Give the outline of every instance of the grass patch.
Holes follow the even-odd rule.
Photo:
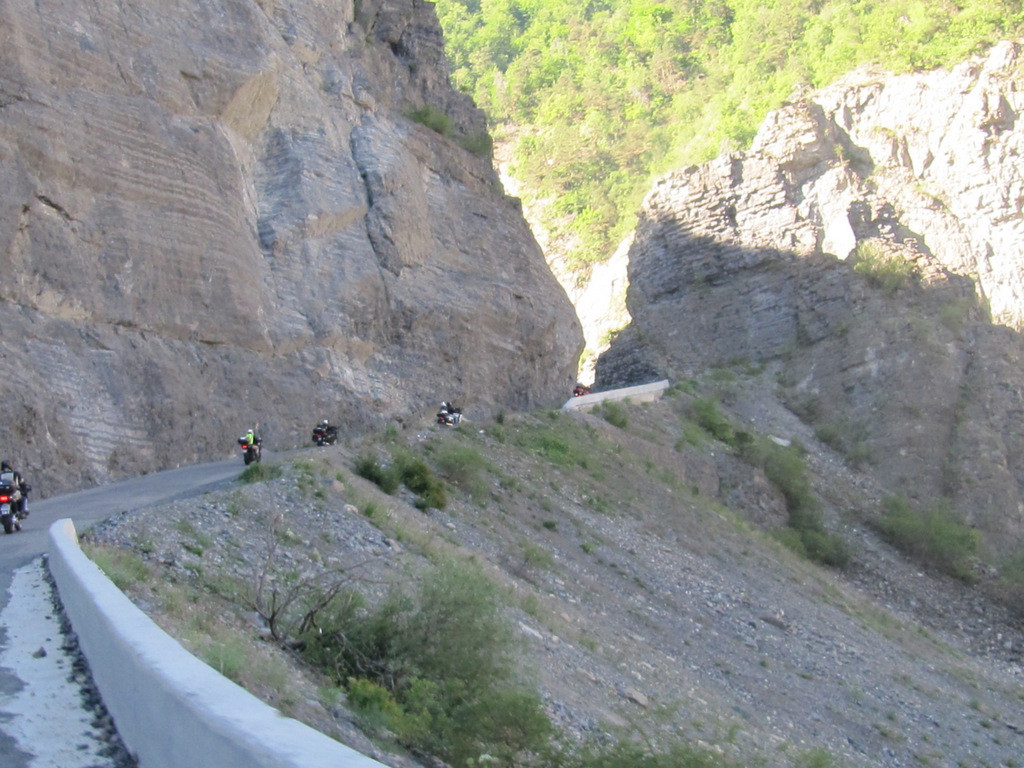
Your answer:
[[[891,294],[919,275],[916,266],[901,255],[888,253],[878,244],[868,239],[858,243],[849,260],[855,272],[867,278],[869,284]]]
[[[1001,594],[1002,599],[1009,605],[1022,606],[1017,610],[1024,615],[1024,548],[1003,562],[999,569],[999,580],[997,588]]]
[[[84,552],[106,575],[120,590],[124,591],[137,583],[145,583],[151,578],[151,572],[149,566],[137,555],[132,551],[110,546],[99,545],[82,542],[82,548]]]
[[[281,476],[282,470],[280,466],[276,464],[265,464],[261,463],[250,464],[239,476],[239,481],[245,484],[267,481]]]
[[[824,524],[817,499],[814,495],[804,457],[800,447],[795,444],[783,447],[766,437],[751,441],[743,447],[742,453],[745,459],[762,468],[766,476],[781,492],[786,500],[788,515],[788,528],[775,533],[776,537],[789,548],[810,559],[828,566],[842,568],[848,564],[850,557],[849,548],[841,538],[828,532]]]

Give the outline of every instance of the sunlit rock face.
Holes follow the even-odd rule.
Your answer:
[[[982,529],[986,545],[998,552],[1012,552],[1024,535],[1024,350],[1018,330],[1024,323],[1024,217],[1024,128],[1017,119],[1024,109],[1024,61],[1020,44],[1002,43],[985,55],[947,71],[901,76],[859,71],[823,91],[805,94],[767,117],[750,149],[669,174],[655,185],[645,201],[630,253],[628,307],[632,322],[597,364],[597,384],[605,387],[667,376],[678,379],[715,366],[744,363],[779,366],[779,390],[790,405],[859,466],[877,475],[891,491],[928,504],[950,502],[967,521]]]
[[[128,4],[37,3],[15,0],[0,7],[0,346],[5,364],[3,451],[26,469],[43,493],[227,454],[244,427],[258,425],[272,447],[303,443],[314,421],[327,416],[349,429],[425,420],[441,398],[458,400],[468,416],[562,402],[571,388],[583,339],[573,309],[548,269],[515,199],[505,196],[491,163],[483,114],[448,82],[441,32],[431,4],[412,0],[365,2],[214,0],[145,0]]]

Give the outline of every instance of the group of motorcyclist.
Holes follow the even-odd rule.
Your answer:
[[[27,518],[29,514],[27,500],[31,486],[26,483],[20,473],[5,459],[0,464],[0,496],[6,491],[17,520]],[[254,428],[250,428],[236,441],[245,452],[247,465],[252,461],[259,461],[263,439],[257,435]],[[328,419],[324,419],[312,429],[312,441],[319,446],[332,445],[338,441],[338,427],[331,424]],[[436,414],[436,423],[443,426],[457,426],[461,420],[462,410],[449,401],[443,399]],[[572,395],[577,396],[590,393],[590,388],[578,383]]]
[[[338,427],[330,423],[329,419],[324,419],[313,427],[311,439],[313,443],[319,446],[327,446],[335,444],[339,437]],[[441,425],[456,426],[461,420],[462,410],[449,401],[442,400],[436,415],[436,422]],[[254,428],[249,428],[247,432],[238,438],[238,445],[248,453],[252,449],[258,457],[262,444],[262,439],[256,433]],[[254,459],[250,458],[246,463]]]
[[[338,427],[329,423],[329,419],[324,419],[312,429],[312,441],[319,446],[332,445],[338,441]],[[452,401],[442,400],[435,417],[436,423],[443,426],[456,426],[461,422],[462,409],[456,406]],[[253,429],[249,429],[246,434],[239,438],[238,443],[243,449],[254,448],[258,451],[262,441],[255,433]],[[592,388],[581,383],[577,383],[573,391],[574,397],[590,394]]]
[[[0,496],[7,494],[16,520],[16,529],[21,529],[17,521],[28,517],[28,493],[32,488],[6,458],[0,464]],[[238,444],[246,453],[246,463],[259,460],[262,444],[262,438],[256,434],[255,428],[250,428],[237,440]],[[330,424],[329,419],[324,419],[312,429],[312,440],[317,446],[332,445],[338,441],[338,426]],[[462,410],[447,400],[441,402],[436,418],[438,425],[455,426],[461,421]]]

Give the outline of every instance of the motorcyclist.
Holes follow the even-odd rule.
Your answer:
[[[436,416],[438,423],[447,424],[457,424],[461,417],[461,409],[456,406],[452,403],[448,401],[442,401]]]
[[[239,444],[247,448],[261,444],[261,439],[255,435],[254,429],[250,428],[243,436],[239,438]]]
[[[319,444],[331,444],[337,440],[337,427],[330,424],[328,419],[323,419],[313,430],[313,441]]]
[[[29,513],[27,507],[27,494],[31,487],[24,480],[21,474],[16,470],[7,459],[0,461],[0,486],[8,486],[11,490],[11,498],[19,517],[27,517]]]

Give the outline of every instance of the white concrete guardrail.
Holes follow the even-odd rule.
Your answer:
[[[598,392],[571,398],[562,406],[562,410],[568,411],[585,409],[590,408],[606,400],[622,400],[629,399],[635,402],[647,402],[658,400],[669,386],[668,379],[641,385]]]
[[[138,759],[141,768],[385,768],[380,763],[273,709],[187,652],[129,600],[81,550],[72,520],[60,519],[49,528],[48,564],[65,610],[107,708],[125,745]]]

